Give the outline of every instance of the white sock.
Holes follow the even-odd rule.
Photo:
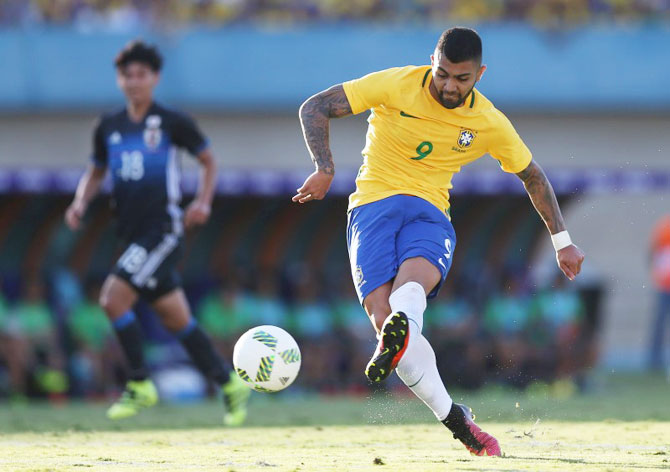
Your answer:
[[[451,410],[452,401],[439,375],[437,368],[435,354],[430,344],[422,334],[423,316],[427,304],[425,291],[421,284],[414,282],[407,282],[391,294],[389,301],[392,313],[400,311],[406,314],[409,320],[410,340],[406,351],[398,365],[396,371],[401,380],[432,410],[438,420],[443,421]]]
[[[419,334],[414,343],[410,344],[395,370],[399,377],[410,389],[420,399],[431,409],[439,421],[443,421],[448,415],[452,405],[452,400],[442,381],[437,368],[435,354],[429,342],[423,335]]]
[[[423,314],[426,308],[426,295],[423,286],[417,282],[410,281],[404,284],[393,292],[389,298],[389,302],[392,313],[401,312],[405,313],[410,321],[409,325],[410,333],[410,343],[421,334],[423,323]]]

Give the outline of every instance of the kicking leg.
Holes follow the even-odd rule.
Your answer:
[[[389,303],[391,313],[382,326],[382,341],[387,338],[385,346],[389,346],[392,342],[403,343],[406,347],[397,360],[396,371],[399,377],[410,389],[414,394],[426,404],[440,421],[451,430],[455,438],[461,441],[470,452],[477,455],[501,455],[500,448],[496,439],[483,431],[474,423],[474,417],[468,407],[454,403],[448,393],[442,381],[437,368],[435,353],[427,339],[422,334],[423,316],[426,306],[426,296],[440,281],[441,273],[432,263],[421,257],[404,260],[394,281]],[[394,325],[403,326],[403,321],[407,321],[406,336],[401,328],[393,329]]]
[[[432,410],[438,420],[443,421],[448,415],[452,406],[452,401],[440,377],[437,367],[435,353],[427,340],[422,334],[423,316],[426,306],[426,296],[439,282],[441,278],[440,272],[434,265],[424,258],[417,257],[404,261],[394,282],[393,291],[389,299],[391,310],[394,316],[402,321],[403,316],[408,322],[408,338],[406,351],[398,362],[396,371],[401,380]]]
[[[407,347],[406,343],[409,339],[407,327],[407,319],[396,319],[397,316],[391,315],[391,308],[389,302],[389,297],[393,282],[388,282],[369,293],[364,300],[363,305],[377,333],[378,343],[371,359],[366,366],[365,375],[372,382],[379,382],[385,379],[393,370],[404,353]]]
[[[364,300],[364,305],[370,316],[374,316],[375,323],[379,333],[379,341],[376,352],[366,368],[366,374],[371,382],[379,382],[385,379],[396,367],[411,346],[418,343],[423,323],[423,313],[426,307],[426,294],[440,281],[441,275],[438,269],[426,259],[418,257],[409,259],[403,262],[393,283],[388,283],[371,292]]]
[[[182,289],[177,288],[155,300],[152,305],[164,325],[178,338],[201,373],[221,386],[226,410],[224,421],[225,425],[235,426],[243,423],[247,415],[246,404],[250,393],[248,388],[244,383],[217,354],[209,338],[199,326],[196,320],[192,317],[188,303]]]
[[[392,286],[392,282],[388,282],[373,290],[364,300],[363,305],[376,332],[379,334],[385,320],[391,313],[391,308],[389,302],[389,297],[391,293]]]

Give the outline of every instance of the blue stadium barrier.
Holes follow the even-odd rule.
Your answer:
[[[441,30],[435,27],[348,24],[335,26],[303,27],[290,30],[243,26],[215,30],[193,29],[158,36],[145,31],[130,33],[83,33],[67,29],[0,30],[0,62],[4,65],[0,78],[0,110],[99,108],[119,103],[122,99],[116,88],[112,64],[113,57],[128,40],[140,36],[158,43],[166,57],[166,66],[157,96],[169,103],[207,110],[228,110],[273,111],[294,110],[306,97],[330,85],[380,69],[398,65],[427,63]],[[484,40],[484,61],[489,67],[479,88],[505,110],[593,112],[607,110],[667,111],[670,107],[670,30],[662,25],[628,26],[593,26],[560,31],[540,31],[524,25],[490,25],[478,28]]]

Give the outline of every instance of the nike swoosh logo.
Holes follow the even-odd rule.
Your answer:
[[[438,262],[445,270],[446,271],[447,269],[441,257],[440,259],[439,257]]]
[[[403,117],[418,119],[420,119],[420,118],[406,113],[402,111],[400,111],[400,115]]]

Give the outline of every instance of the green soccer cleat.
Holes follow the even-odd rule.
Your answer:
[[[138,381],[128,381],[124,391],[119,400],[112,405],[107,411],[107,418],[114,420],[118,420],[130,417],[136,415],[140,409],[154,406],[158,401],[158,393],[154,384],[150,379]]]
[[[223,423],[227,426],[239,426],[243,424],[247,415],[247,404],[250,394],[250,389],[242,379],[235,373],[231,371],[229,381],[221,387],[224,405],[226,410],[223,417]]]

